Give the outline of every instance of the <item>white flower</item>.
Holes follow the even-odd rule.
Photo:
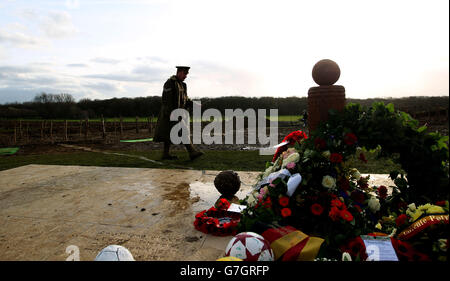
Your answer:
[[[369,200],[368,203],[369,209],[374,213],[375,213],[380,210],[380,204],[379,200],[375,197],[372,196]]]
[[[329,158],[331,154],[329,150],[322,152],[322,156],[328,159]]]
[[[352,261],[351,255],[347,252],[343,252],[342,257],[342,261]]]
[[[253,207],[255,204],[256,203],[256,199],[254,195],[252,194],[250,194],[247,199],[247,203],[249,207]]]
[[[326,188],[327,188],[331,189],[336,187],[336,180],[332,177],[328,175],[327,175],[323,177],[322,181],[322,185]]]
[[[359,181],[361,177],[361,175],[359,171],[355,168],[354,168],[352,169],[351,170],[351,175],[355,180]]]
[[[284,168],[288,163],[292,162],[297,163],[299,161],[300,157],[299,153],[295,152],[295,153],[290,154],[287,158],[283,160],[282,164],[282,168]]]
[[[269,167],[265,170],[265,171],[262,176],[262,178],[265,178],[272,173],[274,169],[274,165]]]
[[[410,211],[415,211],[416,210],[416,206],[415,203],[412,203],[408,205],[408,209],[412,210]]]

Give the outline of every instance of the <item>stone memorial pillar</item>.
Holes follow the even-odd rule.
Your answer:
[[[323,59],[316,63],[313,68],[312,73],[313,80],[320,86],[310,88],[308,92],[308,128],[310,133],[316,129],[320,123],[328,119],[328,110],[333,109],[339,111],[343,111],[345,104],[345,87],[338,85],[333,85],[340,78],[340,68],[334,61],[327,59]]]

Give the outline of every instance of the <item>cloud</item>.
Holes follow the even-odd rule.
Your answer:
[[[98,63],[107,64],[116,64],[120,62],[120,60],[119,60],[108,58],[96,57],[98,58],[94,58],[90,60],[90,61]]]
[[[163,69],[158,67],[153,67],[146,65],[140,65],[132,67],[131,71],[119,71],[111,73],[103,74],[104,73],[98,74],[92,74],[82,76],[88,78],[103,79],[116,81],[129,82],[140,82],[149,83],[159,81],[165,77],[163,77],[166,72],[167,71]]]
[[[121,89],[113,83],[100,82],[88,83],[90,82],[86,83],[83,83],[82,86],[85,87],[99,91],[103,93],[120,92]]]
[[[12,45],[18,47],[30,47],[42,45],[45,41],[40,38],[25,34],[21,32],[10,32],[0,29],[0,43],[4,43]]]
[[[79,1],[77,0],[66,0],[65,4],[68,9],[78,9],[80,5]]]
[[[67,67],[78,67],[82,68],[87,67],[89,66],[87,64],[79,63],[74,63],[72,64],[66,64]]]
[[[78,29],[73,25],[71,17],[69,13],[65,11],[50,11],[48,15],[42,19],[40,24],[42,29],[48,37],[57,39],[67,37],[74,35],[78,32]]]

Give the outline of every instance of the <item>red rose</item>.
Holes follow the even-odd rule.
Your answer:
[[[318,137],[314,140],[315,147],[319,149],[324,149],[326,146],[326,142],[322,139]]]
[[[316,203],[311,206],[311,210],[312,214],[316,215],[317,216],[321,215],[322,214],[324,209],[320,204]]]
[[[406,221],[407,220],[407,216],[405,214],[401,214],[401,215],[397,217],[396,221],[396,225],[399,226],[403,225]]]
[[[287,217],[291,215],[292,213],[290,209],[288,208],[284,208],[281,210],[281,214],[283,217]]]
[[[351,198],[355,201],[361,204],[364,202],[365,198],[364,194],[361,192],[357,191],[353,191],[351,194]]]
[[[348,145],[350,146],[355,144],[357,141],[357,137],[352,133],[349,133],[345,134],[344,138],[344,142]]]
[[[349,222],[351,222],[353,219],[353,215],[347,210],[343,210],[341,211],[340,212],[340,217],[345,220]]]
[[[379,197],[383,199],[385,199],[387,196],[388,191],[386,187],[382,185],[380,187],[379,185],[378,191]]]
[[[332,153],[330,156],[330,161],[333,163],[341,163],[343,160],[343,158],[341,154],[337,153]]]
[[[346,191],[350,188],[350,184],[348,180],[345,178],[341,178],[338,182],[338,186],[340,187],[342,191]]]
[[[289,203],[289,198],[285,196],[283,196],[279,198],[279,204],[284,207],[286,207]]]

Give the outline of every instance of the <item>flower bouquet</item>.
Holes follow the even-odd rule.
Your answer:
[[[359,237],[367,234],[387,236],[391,238],[393,246],[400,260],[443,260],[442,249],[448,249],[448,200],[435,205],[431,204],[431,196],[442,196],[448,187],[448,149],[436,135],[433,142],[421,128],[417,129],[405,115],[394,113],[391,107],[377,104],[370,110],[364,113],[359,107],[351,106],[347,107],[343,115],[332,115],[327,123],[323,124],[309,138],[301,131],[293,132],[285,138],[285,145],[277,150],[271,163],[267,163],[265,171],[260,175],[253,189],[241,203],[248,206],[243,212],[239,225],[239,231],[252,231],[257,223],[268,223],[277,222],[294,227],[312,236],[320,237],[325,240],[318,255],[339,260],[344,252],[350,253],[354,259],[365,259],[360,250],[362,241]],[[391,149],[392,144],[377,131],[369,133],[362,124],[374,127],[390,118],[401,126],[396,130],[404,134],[414,135],[418,139],[427,139],[430,146],[429,152],[436,159],[447,159],[426,165],[418,171],[417,165],[403,164],[405,155],[409,155],[409,146],[395,146],[401,151],[398,160],[408,174],[393,171],[390,175],[396,186],[368,186],[369,176],[363,177],[359,171],[348,164],[348,159],[354,155],[362,162],[367,163],[364,146],[373,147],[377,136],[384,150]],[[438,192],[431,193],[425,189],[418,189],[419,183],[424,182],[416,173],[428,174],[432,168],[438,179],[433,179],[438,186],[433,186]],[[427,222],[413,223],[428,217],[427,227],[419,228]],[[426,203],[416,208],[413,203]]]

